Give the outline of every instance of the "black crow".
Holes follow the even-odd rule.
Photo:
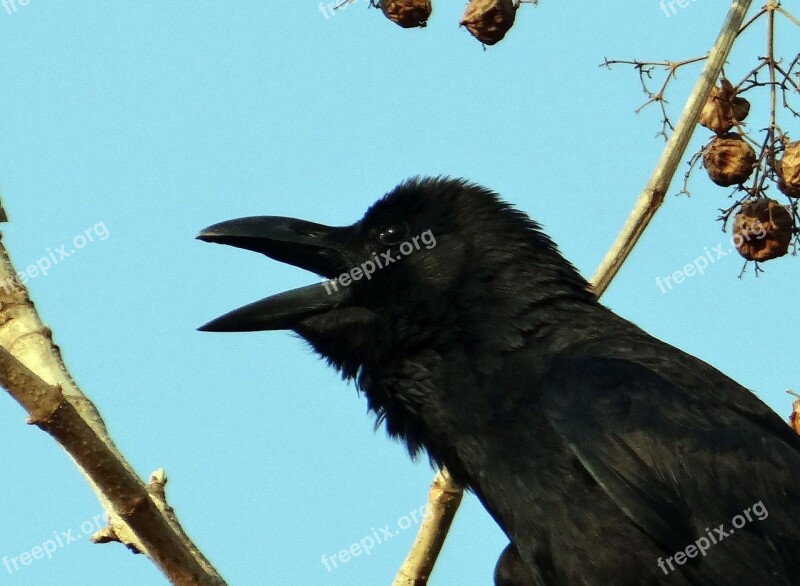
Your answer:
[[[754,394],[701,360],[655,338],[601,305],[587,283],[534,222],[486,189],[464,180],[428,178],[407,180],[373,205],[362,219],[351,226],[335,228],[283,217],[251,217],[224,222],[202,230],[199,239],[252,250],[322,275],[327,281],[268,297],[220,317],[199,329],[206,331],[294,330],[347,379],[353,379],[390,435],[405,442],[412,456],[425,449],[433,462],[447,467],[457,482],[474,492],[511,540],[496,569],[496,584],[569,586],[718,585],[800,585],[800,438]]]

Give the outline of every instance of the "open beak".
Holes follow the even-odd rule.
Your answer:
[[[291,218],[265,216],[236,219],[213,225],[201,231],[197,237],[201,241],[224,244],[255,251],[282,262],[300,267],[331,279],[348,270],[351,266],[346,253],[346,245],[350,236],[350,229],[330,227]],[[230,312],[198,328],[201,331],[227,332],[290,329],[305,318],[332,310],[341,305],[348,298],[348,289],[333,287],[324,282],[273,295]]]

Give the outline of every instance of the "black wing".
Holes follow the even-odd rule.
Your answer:
[[[704,584],[800,584],[800,440],[781,419],[754,397],[741,397],[749,392],[735,384],[716,402],[707,401],[707,389],[693,393],[640,364],[611,357],[563,360],[549,372],[543,388],[546,416],[590,474],[631,521],[670,552],[679,552],[703,537],[715,536],[718,541],[681,567],[689,578]],[[740,528],[733,528],[732,519],[738,514],[747,522]],[[714,531],[720,524],[729,536],[725,537]],[[749,410],[741,405],[758,406]]]

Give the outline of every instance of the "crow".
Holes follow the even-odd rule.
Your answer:
[[[751,392],[706,363],[654,337],[600,304],[592,289],[535,222],[484,187],[462,179],[437,177],[407,179],[371,206],[361,220],[347,227],[332,227],[284,217],[251,217],[222,222],[202,230],[198,239],[255,251],[324,276],[323,282],[277,294],[231,312],[199,328],[204,331],[293,330],[347,379],[353,379],[389,435],[404,441],[412,457],[424,450],[436,466],[446,466],[457,482],[476,495],[510,540],[494,571],[497,586],[800,585],[800,436]]]

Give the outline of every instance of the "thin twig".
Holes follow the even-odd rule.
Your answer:
[[[794,24],[798,26],[800,26],[800,20],[799,20],[790,13],[781,7],[779,6],[775,8],[784,16],[788,19]]]

